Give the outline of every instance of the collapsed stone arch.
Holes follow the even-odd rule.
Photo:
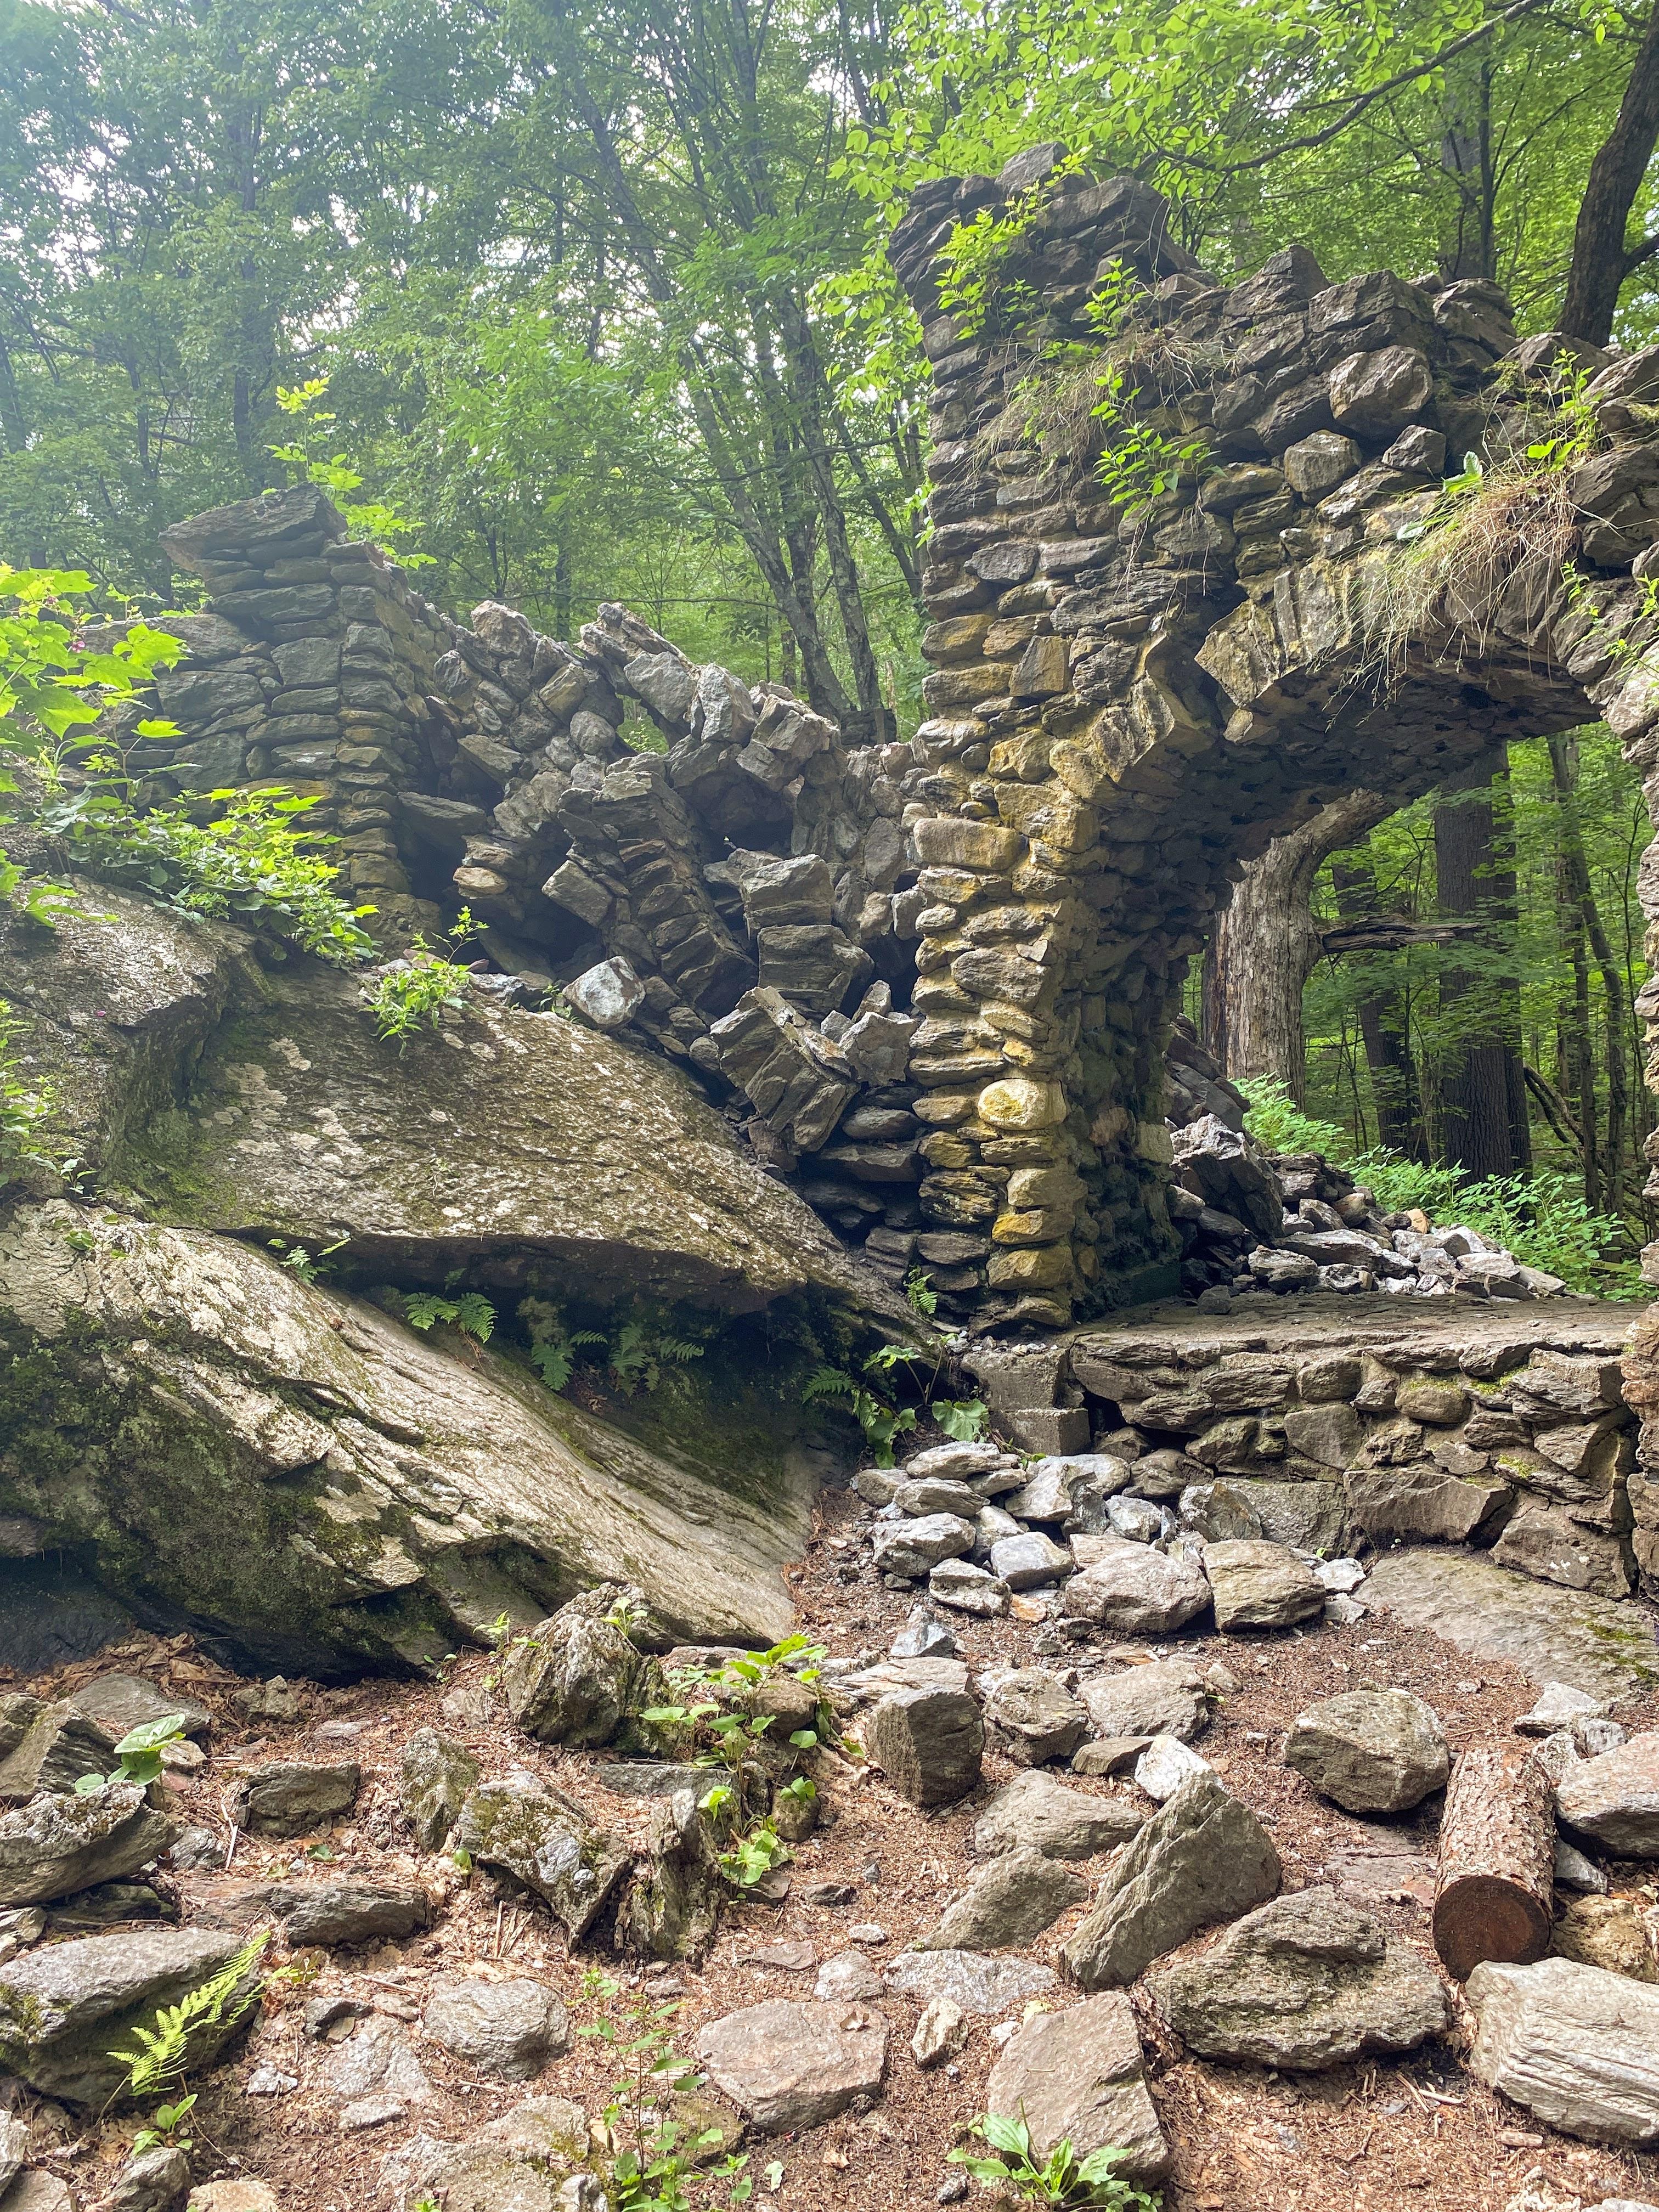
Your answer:
[[[340,842],[347,886],[377,904],[392,945],[465,898],[507,975],[566,984],[587,1015],[682,1061],[746,1125],[757,1148],[893,1281],[923,1265],[953,1316],[984,1328],[1046,1328],[1176,1286],[1163,1091],[1168,1024],[1231,872],[1323,800],[1360,783],[1407,801],[1518,739],[1606,715],[1659,801],[1659,653],[1644,574],[1659,565],[1659,348],[1618,359],[1577,345],[1592,447],[1547,480],[1546,514],[1524,543],[1504,529],[1402,621],[1400,537],[1437,501],[1449,454],[1504,452],[1546,410],[1559,338],[1517,341],[1496,286],[1409,283],[1385,271],[1334,283],[1297,247],[1229,290],[1170,240],[1164,203],[1138,182],[1066,174],[1042,148],[1003,173],[922,185],[890,250],[922,322],[932,369],[927,718],[913,741],[857,748],[785,689],[696,665],[626,610],[610,606],[569,645],[493,604],[461,625],[427,602],[309,487],[214,511],[167,533],[168,550],[210,586],[209,611],[181,624],[190,656],[159,688],[183,737],[133,741],[132,765],[161,793],[272,776],[301,784]],[[958,224],[1036,186],[1042,188],[979,330],[939,308],[939,258]],[[1178,482],[1125,508],[1101,482],[1084,424],[1109,356],[1120,434],[1203,451]],[[1114,263],[1142,287],[1120,329],[1101,337],[1085,302]],[[1075,388],[1051,428],[1040,383],[1054,347]]]

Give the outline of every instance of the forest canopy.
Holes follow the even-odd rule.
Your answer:
[[[0,550],[15,566],[85,570],[106,602],[152,613],[190,602],[157,543],[164,526],[205,507],[311,474],[421,572],[422,589],[453,611],[501,598],[564,637],[611,599],[750,677],[782,677],[859,740],[909,733],[921,716],[926,362],[882,250],[917,182],[1001,163],[1044,138],[1091,171],[1132,170],[1171,199],[1176,237],[1225,282],[1293,241],[1310,248],[1332,281],[1373,267],[1496,282],[1514,301],[1519,328],[1634,348],[1659,332],[1659,223],[1650,171],[1659,124],[1659,9],[1590,0],[4,0],[0,29]],[[1648,832],[1636,785],[1606,732],[1592,729],[1498,762],[1481,790],[1437,795],[1319,855],[1299,896],[1320,940],[1292,1044],[1239,1073],[1269,1077],[1365,1145],[1460,1163],[1476,1176],[1570,1165],[1594,1208],[1648,1231],[1638,1158],[1650,1120],[1634,1003],[1646,977],[1634,884]],[[1506,1128],[1475,1127],[1462,1074],[1485,1049],[1508,1055]],[[1391,947],[1340,951],[1340,927],[1381,912],[1419,932]],[[1215,1030],[1215,975],[1194,981],[1194,1009]]]

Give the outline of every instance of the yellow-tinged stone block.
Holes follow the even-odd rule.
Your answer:
[[[1069,1288],[1073,1279],[1073,1264],[1069,1247],[1063,1243],[1051,1245],[1006,1248],[992,1253],[987,1268],[988,1281],[992,1287],[1016,1290]]]
[[[1013,830],[953,816],[934,816],[916,822],[912,835],[921,866],[969,869],[981,873],[1004,873],[1015,866],[1024,853],[1024,840]]]
[[[1047,1206],[1002,1212],[994,1221],[992,1231],[993,1241],[1004,1246],[1051,1245],[1069,1235],[1076,1218],[1073,1206]]]
[[[1146,1161],[1164,1164],[1172,1164],[1174,1157],[1170,1133],[1164,1123],[1148,1121],[1139,1124],[1135,1149],[1137,1157]]]
[[[1064,1091],[1059,1084],[1016,1077],[989,1084],[978,1094],[977,1109],[980,1119],[1000,1129],[1027,1130],[1057,1126],[1066,1119],[1066,1103]]]

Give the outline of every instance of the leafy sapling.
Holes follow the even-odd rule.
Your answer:
[[[954,2149],[949,2156],[988,2187],[1012,2194],[1012,2202],[1024,2206],[1064,2208],[1066,2212],[1085,2212],[1085,2208],[1100,2208],[1100,2212],[1158,2212],[1160,2199],[1129,2185],[1115,2171],[1130,2154],[1122,2148],[1104,2148],[1078,2157],[1069,2139],[1060,2142],[1044,2159],[1036,2154],[1025,2118],[987,2114],[969,2123],[969,2132],[988,2145],[994,2154],[988,2157],[967,2148]]]
[[[168,1746],[183,1741],[185,1735],[185,1715],[176,1714],[161,1717],[133,1729],[115,1747],[118,1765],[107,1775],[90,1773],[80,1777],[75,1786],[78,1794],[90,1794],[110,1784],[131,1784],[145,1788],[161,1778],[163,1750]]]
[[[135,2156],[155,2148],[171,2148],[187,2153],[193,2148],[193,2138],[181,2131],[198,2099],[193,2091],[173,2102],[159,2106],[153,2113],[151,2125],[137,2131],[130,2148]]]

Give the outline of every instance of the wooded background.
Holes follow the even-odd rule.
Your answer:
[[[605,599],[629,602],[697,656],[789,682],[858,738],[908,732],[921,715],[924,368],[915,329],[885,270],[881,242],[920,179],[1000,165],[1032,141],[1056,137],[1093,168],[1132,168],[1172,197],[1180,238],[1226,282],[1291,241],[1311,247],[1332,281],[1373,267],[1495,280],[1513,297],[1522,328],[1634,347],[1659,334],[1659,243],[1650,174],[1659,125],[1659,11],[1587,0],[1290,0],[1265,10],[1246,0],[923,0],[906,9],[838,0],[93,0],[70,9],[7,0],[0,26],[0,550],[13,562],[85,568],[109,597],[153,611],[188,602],[156,543],[167,523],[320,466],[344,499],[389,509],[428,594],[458,610],[499,597],[566,637]],[[1355,794],[1243,886],[1193,988],[1193,1007],[1234,1072],[1273,1078],[1361,1151],[1378,1144],[1483,1178],[1569,1166],[1592,1210],[1650,1236],[1640,1146],[1652,1123],[1633,1002],[1645,979],[1634,884],[1649,832],[1636,784],[1605,732],[1593,728],[1495,758],[1474,786],[1391,813],[1387,793]]]

